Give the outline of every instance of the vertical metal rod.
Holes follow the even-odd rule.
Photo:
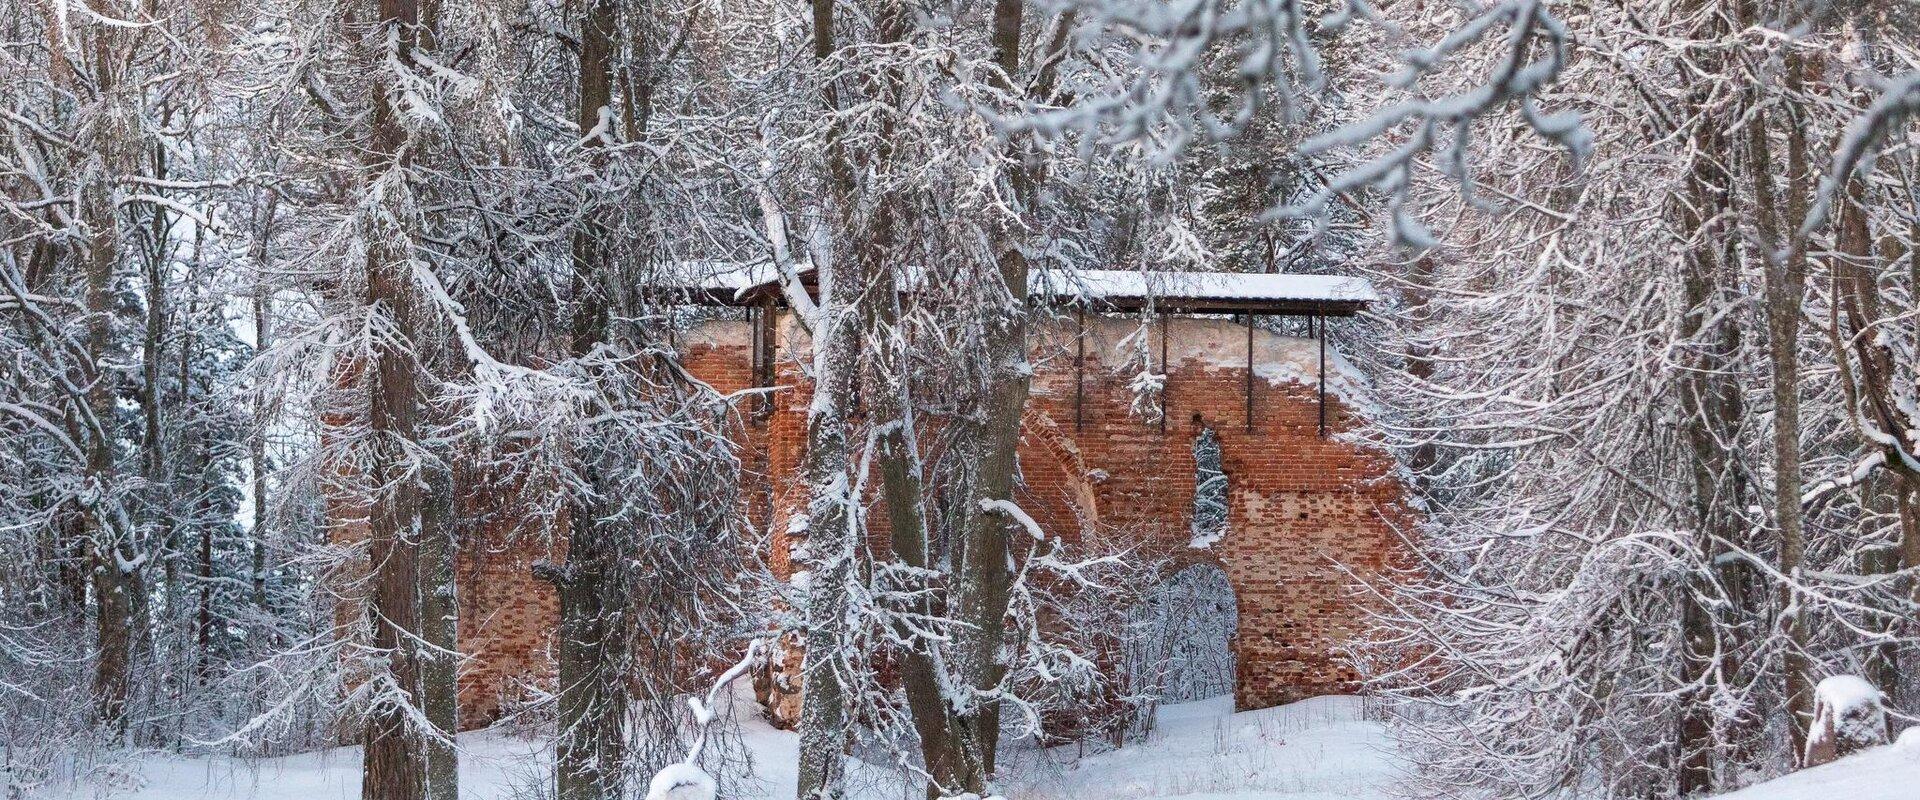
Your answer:
[[[776,308],[770,301],[758,305],[756,325],[760,352],[756,353],[755,389],[771,387],[774,382],[776,351]],[[774,406],[773,399],[770,393],[762,393],[757,402],[757,412],[763,420],[771,416]]]
[[[1084,379],[1085,353],[1085,311],[1083,307],[1077,313],[1076,350],[1075,364],[1076,374],[1075,417],[1076,432],[1084,430]]]
[[[1160,432],[1164,434],[1167,429],[1168,418],[1171,412],[1170,400],[1171,370],[1168,361],[1168,341],[1170,324],[1168,315],[1162,313],[1160,318],[1161,326],[1161,339],[1160,358],[1163,377],[1161,404]]]
[[[1251,434],[1254,430],[1254,357],[1253,353],[1254,339],[1254,314],[1248,313],[1245,320],[1246,328],[1245,416],[1245,431]]]
[[[1324,437],[1326,429],[1326,404],[1325,381],[1326,346],[1325,323],[1324,318],[1316,312],[1315,317],[1318,330],[1317,340],[1318,344],[1317,388],[1318,396],[1318,432],[1320,436]]]

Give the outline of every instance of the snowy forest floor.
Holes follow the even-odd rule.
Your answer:
[[[1076,745],[1043,750],[1014,748],[1004,755],[1014,776],[1004,793],[1015,800],[1137,800],[1174,797],[1193,800],[1383,800],[1395,776],[1383,728],[1361,719],[1356,698],[1327,697],[1260,711],[1232,713],[1230,696],[1164,707],[1148,741],[1111,752],[1084,755]],[[256,760],[162,755],[143,757],[94,785],[72,792],[70,798],[125,798],[135,800],[358,800],[361,752],[353,746],[282,757]],[[534,790],[548,770],[548,753],[535,741],[489,730],[460,736],[462,797],[468,800],[518,800],[541,796]],[[756,713],[745,713],[740,735],[752,758],[754,777],[722,795],[739,800],[783,800],[794,795],[797,735],[772,728]],[[857,800],[921,800],[922,789],[904,784],[891,770],[859,764],[853,775]]]
[[[1086,754],[1077,746],[1008,752],[1010,780],[1002,791],[1011,800],[1385,800],[1393,796],[1398,767],[1383,726],[1362,718],[1357,698],[1323,697],[1270,709],[1233,713],[1229,696],[1164,707],[1149,740],[1114,751]],[[254,760],[156,755],[140,759],[97,783],[71,792],[69,798],[126,798],[134,800],[353,800],[359,797],[360,757],[356,746],[276,758]],[[1905,800],[1920,786],[1920,728],[1898,743],[1724,796],[1726,800]],[[537,798],[550,756],[537,741],[485,730],[461,736],[461,796],[469,800],[521,800]],[[741,737],[754,763],[754,777],[721,793],[736,800],[782,800],[793,796],[798,736],[769,727],[757,714],[743,714]],[[862,764],[854,770],[855,800],[920,800],[922,793],[885,769]]]

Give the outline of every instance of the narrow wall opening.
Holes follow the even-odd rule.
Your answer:
[[[1192,513],[1190,546],[1194,548],[1208,548],[1227,534],[1229,519],[1229,481],[1224,469],[1220,439],[1212,428],[1203,428],[1192,445],[1195,468],[1195,484]]]

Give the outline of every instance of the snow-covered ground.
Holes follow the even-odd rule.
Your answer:
[[[1743,790],[1720,796],[1717,800],[1912,800],[1920,797],[1920,725],[1906,730],[1894,744],[1876,748],[1821,766],[1799,771]]]
[[[1179,798],[1183,800],[1384,800],[1397,775],[1382,725],[1361,719],[1359,699],[1350,697],[1321,697],[1271,709],[1233,713],[1229,696],[1164,707],[1149,741],[1102,754],[1077,757],[1077,748],[1067,747],[1044,753],[1016,753],[1012,766],[1015,777],[1005,789],[1008,800],[1147,800],[1153,798]]]
[[[1005,790],[1010,800],[1125,800],[1155,798],[1194,800],[1380,800],[1394,775],[1381,727],[1359,719],[1359,701],[1343,697],[1320,698],[1277,708],[1232,714],[1230,698],[1222,697],[1163,708],[1151,740],[1119,750],[1081,757],[1076,747],[1008,752],[1015,778]],[[71,798],[126,798],[140,800],[358,800],[360,756],[357,748],[338,749],[255,761],[222,758],[155,756],[142,759],[111,781],[74,793]],[[533,741],[492,732],[476,732],[460,737],[462,798],[493,800],[532,798],[548,762],[542,747]],[[756,781],[722,795],[743,800],[784,800],[793,796],[797,737],[748,714],[741,733],[755,763]],[[855,775],[859,800],[921,800],[922,792],[875,769],[861,769]]]
[[[1323,697],[1270,709],[1232,714],[1228,697],[1164,707],[1150,740],[1110,752],[1085,755],[1074,745],[1050,750],[1016,749],[1005,756],[1012,777],[1002,791],[1012,800],[1388,800],[1398,771],[1383,727],[1362,718],[1357,698]],[[221,758],[154,756],[69,797],[160,800],[358,800],[360,756],[357,748],[339,748],[287,757],[251,761]],[[1920,796],[1920,728],[1907,731],[1899,742],[1720,797],[1715,800],[1907,800]],[[548,756],[537,742],[493,732],[462,735],[461,794],[471,800],[525,800],[541,796],[533,790],[544,778]],[[744,715],[741,735],[755,762],[755,780],[722,793],[728,800],[784,800],[793,796],[797,736],[771,727],[755,715]],[[856,800],[921,800],[921,791],[876,768],[855,769]]]

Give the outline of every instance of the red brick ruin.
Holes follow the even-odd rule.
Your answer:
[[[1352,577],[1379,573],[1404,550],[1398,535],[1410,516],[1392,457],[1352,434],[1364,422],[1353,402],[1360,380],[1319,339],[1282,335],[1247,323],[1249,316],[1068,312],[1035,329],[1035,372],[1020,451],[1021,505],[1044,529],[1072,543],[1088,525],[1132,530],[1178,565],[1213,564],[1226,574],[1238,606],[1238,627],[1232,639],[1235,706],[1246,710],[1356,689],[1359,674],[1340,652],[1363,623]],[[777,385],[767,413],[745,415],[742,457],[751,481],[753,528],[769,536],[773,572],[783,578],[792,573],[784,516],[806,500],[800,472],[809,390],[798,368],[808,345],[790,313],[767,304],[739,319],[707,321],[679,334],[676,344],[689,371],[722,392]],[[561,554],[510,533],[512,520],[469,525],[459,561],[459,622],[463,651],[470,656],[460,677],[462,727],[483,727],[525,699],[552,689],[551,640],[558,614],[555,592],[529,571],[534,562]],[[1228,483],[1226,533],[1208,547],[1193,546],[1192,521],[1196,481],[1194,440],[1209,428],[1217,438]],[[1165,364],[1164,414],[1148,420],[1137,413],[1128,354],[1141,352],[1143,337],[1154,364]],[[796,696],[763,697],[778,719],[798,707]],[[1277,312],[1317,316],[1329,307],[1295,304]],[[884,535],[885,514],[869,514],[870,535]],[[485,498],[465,498],[466,509],[484,505]]]

